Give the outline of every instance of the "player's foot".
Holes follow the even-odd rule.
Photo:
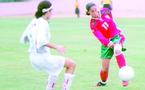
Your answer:
[[[99,82],[96,84],[96,88],[97,87],[105,86],[106,84],[106,82]]]
[[[123,87],[127,87],[128,85],[128,81],[122,81],[122,85]]]

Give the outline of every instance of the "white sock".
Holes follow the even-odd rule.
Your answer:
[[[74,75],[69,73],[65,73],[64,78],[64,80],[62,90],[70,90],[70,85],[71,87],[72,80],[74,76]]]
[[[47,90],[54,90],[54,87],[56,83],[57,77],[58,76],[52,75],[51,74],[48,78],[46,89]]]

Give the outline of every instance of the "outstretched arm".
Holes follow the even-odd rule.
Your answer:
[[[62,54],[66,51],[65,50],[64,46],[60,45],[56,45],[51,43],[47,43],[45,46],[49,48],[55,49],[56,50]]]
[[[123,44],[123,43],[125,40],[125,36],[123,34],[119,34],[120,38],[120,39],[119,43],[122,44]]]
[[[101,32],[98,30],[96,30],[93,32],[96,38],[100,41],[102,45],[110,47],[113,45],[112,41],[111,41],[103,36]]]
[[[122,34],[121,34],[121,30],[118,26],[117,28],[120,32],[119,34],[120,38],[120,39],[119,43],[122,44],[123,44],[123,43],[125,40],[125,36]]]

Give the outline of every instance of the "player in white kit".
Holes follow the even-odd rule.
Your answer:
[[[65,68],[66,68],[64,76],[64,81],[62,86],[62,90],[70,90],[70,86],[73,78],[74,77],[74,73],[76,65],[75,64],[72,59],[63,57],[64,56],[59,56],[51,55],[50,50],[50,49],[54,49],[61,53],[61,54],[65,52],[65,48],[61,45],[57,45],[50,43],[50,39],[51,37],[49,29],[48,20],[50,19],[52,12],[52,4],[48,1],[41,1],[38,6],[37,10],[35,14],[35,17],[30,23],[24,32],[21,37],[21,42],[24,43],[29,43],[29,56],[31,63],[33,67],[34,68],[38,70],[42,70],[46,71],[49,75],[47,84],[46,89],[47,90],[54,90],[54,87],[56,83],[57,78],[59,74],[65,66]]]

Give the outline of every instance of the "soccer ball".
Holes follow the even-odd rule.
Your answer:
[[[118,73],[120,79],[123,81],[127,81],[131,80],[134,76],[134,71],[132,67],[128,66],[126,66],[122,67],[119,71],[119,75]]]

